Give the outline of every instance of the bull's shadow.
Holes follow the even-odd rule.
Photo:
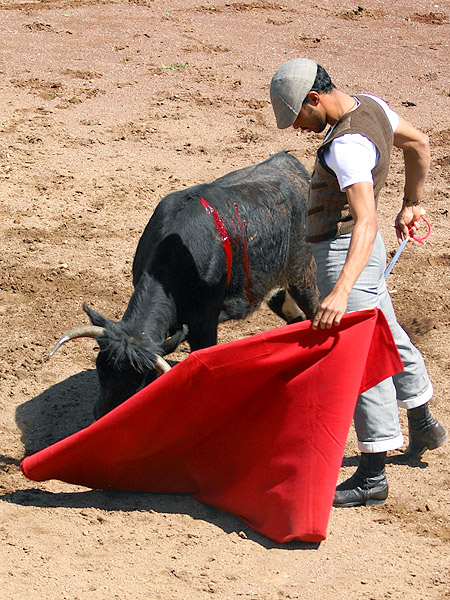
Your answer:
[[[52,386],[31,400],[18,407],[16,411],[16,422],[21,431],[21,437],[26,457],[72,434],[89,425],[93,422],[93,407],[99,393],[97,376],[95,370],[90,370],[73,375],[67,379]]]
[[[254,531],[245,525],[235,516],[210,506],[205,505],[188,495],[139,493],[133,492],[86,490],[75,492],[51,492],[35,488],[28,488],[0,495],[0,500],[24,506],[47,507],[53,508],[64,507],[79,509],[86,508],[95,508],[110,511],[153,511],[158,513],[187,514],[193,518],[211,523],[228,533],[237,533],[244,532],[246,537],[266,548],[303,549],[318,549],[319,543],[292,542],[285,544],[279,544]],[[95,370],[79,373],[51,387],[38,396],[18,407],[16,414],[16,421],[21,431],[21,436],[27,456],[40,450],[64,438],[93,423],[92,409],[98,394],[98,382]],[[62,490],[66,484],[61,482]]]

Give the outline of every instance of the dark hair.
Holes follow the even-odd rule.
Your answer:
[[[310,91],[314,91],[325,94],[331,92],[336,86],[332,82],[330,77],[323,67],[321,65],[317,65],[317,71],[315,79],[312,87]],[[308,102],[307,96],[302,104],[307,104]]]

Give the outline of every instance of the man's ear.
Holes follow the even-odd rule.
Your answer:
[[[306,97],[308,103],[312,106],[316,106],[319,104],[320,100],[319,93],[315,91],[309,91]]]

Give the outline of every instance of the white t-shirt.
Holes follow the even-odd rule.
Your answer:
[[[333,141],[329,147],[325,150],[323,158],[327,166],[334,171],[338,180],[341,191],[353,184],[363,182],[368,182],[373,183],[372,170],[377,163],[379,157],[378,152],[374,144],[367,138],[360,134],[344,134]],[[397,129],[399,121],[399,115],[390,108],[386,102],[375,96],[367,95],[378,103],[382,107],[386,114],[391,125],[393,132]]]

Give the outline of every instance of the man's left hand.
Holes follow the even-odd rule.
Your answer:
[[[335,325],[339,325],[342,317],[346,310],[348,299],[348,295],[345,291],[333,289],[331,293],[323,300],[317,313],[314,318],[312,325],[313,330],[319,328],[323,329],[328,329]]]

